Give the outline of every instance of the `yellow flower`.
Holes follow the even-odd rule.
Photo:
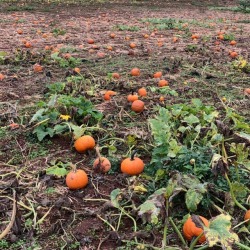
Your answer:
[[[60,115],[60,117],[63,121],[64,120],[68,121],[71,117],[70,115]]]

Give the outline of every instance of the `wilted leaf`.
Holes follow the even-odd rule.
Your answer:
[[[236,198],[242,199],[246,197],[248,193],[248,189],[247,188],[244,184],[238,182],[234,182],[230,185],[232,185],[232,190]]]
[[[232,246],[234,243],[239,241],[238,235],[232,231],[231,226],[231,217],[232,216],[228,215],[221,214],[211,219],[210,222],[209,227],[204,226],[204,233],[206,237],[209,247],[213,247],[219,243],[224,250],[229,250],[233,249]]]
[[[161,188],[153,193],[154,194],[150,195],[146,201],[138,207],[139,211],[138,210],[138,215],[141,217],[144,222],[148,222],[153,224],[157,224],[160,218],[164,217],[165,209],[165,194],[166,190],[165,188]]]
[[[228,172],[229,168],[228,169],[228,164],[223,158],[220,154],[214,154],[211,161],[211,165],[212,171],[215,176],[218,176],[219,174],[224,175]]]
[[[120,197],[121,193],[121,191],[118,187],[117,189],[115,189],[111,192],[110,196],[112,205],[117,208],[120,207],[119,202]]]

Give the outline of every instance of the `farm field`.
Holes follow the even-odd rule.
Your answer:
[[[124,1],[0,1],[0,144],[0,250],[37,250],[41,249],[62,250],[120,250],[143,249],[152,250],[205,249],[250,249],[250,40],[250,4],[246,6],[235,1]]]

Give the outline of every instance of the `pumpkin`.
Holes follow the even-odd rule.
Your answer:
[[[138,91],[139,96],[147,96],[147,92],[145,88],[140,88]]]
[[[134,100],[136,101],[132,102],[131,109],[136,112],[139,113],[143,111],[144,109],[144,102],[140,100]]]
[[[191,241],[193,237],[196,237],[200,235],[203,231],[203,229],[196,226],[193,220],[191,215],[186,221],[183,226],[183,233],[185,238],[189,241]],[[209,223],[207,219],[201,216],[199,216],[199,217],[205,225],[206,226],[208,227],[209,225]],[[204,235],[199,239],[199,243],[202,243],[206,241],[206,239]]]
[[[109,90],[105,92],[104,96],[104,100],[111,100],[111,96],[116,95],[116,92],[111,90]]]
[[[234,51],[231,51],[233,52],[229,52],[231,53],[229,54],[231,58],[236,58],[238,55],[238,53]]]
[[[0,74],[0,81],[2,81],[5,77],[5,75],[1,73]]]
[[[94,44],[96,42],[92,39],[88,39],[87,42],[89,44]]]
[[[88,183],[88,177],[85,171],[81,169],[76,170],[76,167],[73,165],[71,165],[72,169],[67,175],[66,178],[66,185],[67,185],[69,189],[75,190],[77,189],[84,188]]]
[[[95,141],[93,137],[89,135],[85,135],[83,136],[82,136],[75,141],[74,146],[77,151],[81,153],[85,152],[86,150],[93,149],[95,146]]]
[[[136,151],[132,153],[131,158],[127,158],[122,161],[121,164],[121,172],[130,175],[137,175],[143,172],[145,163],[139,158],[138,157],[134,157],[136,152]]]
[[[111,38],[115,38],[116,36],[116,34],[112,33],[110,35]]]
[[[250,88],[245,88],[244,91],[244,95],[250,95]],[[1,79],[0,78],[0,80],[1,80]]]
[[[155,78],[160,78],[162,76],[162,72],[155,72],[153,76]]]
[[[107,159],[109,158],[103,157],[101,155],[99,149],[99,147],[96,147],[96,152],[98,157],[94,160],[93,165],[93,169],[97,172],[107,173],[111,168],[111,164],[109,160]]]
[[[140,74],[140,69],[138,68],[133,68],[131,71],[131,75],[134,76],[139,76]]]
[[[231,42],[230,40],[230,45],[234,46],[235,45],[238,43],[234,40],[232,40]]]
[[[169,84],[167,80],[166,80],[163,79],[159,81],[158,84],[159,87],[163,87],[168,85]]]
[[[113,74],[112,72],[112,77],[116,79],[119,79],[120,78],[120,74],[115,72]]]
[[[78,73],[79,75],[81,70],[79,69],[81,68],[76,67],[74,68],[74,72]]]
[[[138,95],[133,94],[129,94],[127,97],[127,99],[129,102],[133,102],[137,100],[138,100]]]
[[[133,48],[132,49],[136,47],[136,44],[132,42],[132,44],[131,42],[129,46],[131,47],[129,48]]]
[[[244,217],[244,221],[249,220],[245,223],[250,224],[250,210],[247,210]]]
[[[33,68],[34,72],[38,73],[43,71],[43,67],[39,64],[37,63],[33,65]]]

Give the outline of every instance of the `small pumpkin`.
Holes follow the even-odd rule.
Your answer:
[[[185,238],[189,241],[191,241],[193,237],[196,237],[200,235],[203,231],[203,229],[196,226],[193,220],[193,215],[186,220],[186,221],[183,226],[183,233]],[[205,226],[209,227],[209,221],[205,218],[201,216],[198,217],[201,219]],[[206,241],[205,235],[204,235],[199,239],[199,243],[202,243]]]
[[[74,146],[76,150],[80,153],[84,153],[86,150],[93,149],[95,146],[95,141],[93,137],[89,135],[85,135],[83,136],[82,136],[75,141]]]
[[[231,58],[236,58],[238,55],[238,53],[234,51],[231,51],[229,55],[230,55]]]
[[[131,156],[131,158],[127,158],[122,161],[121,164],[121,172],[130,175],[137,175],[143,172],[145,163],[138,157],[135,157],[135,155],[136,151],[134,151]]]
[[[87,42],[89,44],[94,44],[96,42],[92,39],[88,39]]]
[[[147,96],[147,92],[145,88],[144,89],[143,87],[139,89],[138,92],[139,96]]]
[[[117,94],[115,91],[109,90],[105,92],[104,96],[104,100],[111,100],[111,96],[113,96]]]
[[[74,190],[84,188],[88,183],[88,177],[85,171],[81,169],[76,169],[75,165],[71,164],[72,170],[67,174],[66,179],[66,184],[70,190],[71,189]]]
[[[0,74],[0,81],[2,81],[5,77],[5,75],[1,73]]]
[[[232,40],[231,42],[230,40],[230,45],[234,46],[235,45],[238,43],[234,40]]]
[[[114,72],[113,74],[112,72],[112,77],[116,79],[119,79],[120,78],[120,74],[116,72]]]
[[[155,72],[153,75],[154,78],[160,78],[162,76],[162,72],[158,71],[160,72]]]
[[[115,38],[116,36],[116,34],[115,33],[111,33],[110,36],[111,38]]]
[[[163,79],[159,81],[158,84],[159,87],[163,87],[168,85],[169,84],[167,80]]]
[[[244,95],[248,96],[247,95],[249,96],[250,94],[250,88],[245,88],[244,91]]]
[[[37,63],[33,65],[33,68],[34,72],[38,73],[43,71],[43,67],[39,64]]]
[[[132,42],[131,42],[129,46],[130,46],[130,48],[134,49],[136,46],[136,44]]]
[[[133,68],[130,73],[131,73],[132,76],[139,76],[140,74],[140,69],[138,68]]]
[[[246,223],[250,225],[250,209],[248,210],[247,210],[244,217],[244,221],[248,220]]]
[[[138,100],[138,95],[133,94],[129,94],[127,97],[127,99],[129,102],[133,102],[137,100]]]
[[[111,168],[111,164],[109,160],[107,159],[109,158],[103,157],[101,155],[99,149],[99,147],[96,147],[96,152],[98,157],[97,157],[93,163],[93,169],[97,172],[107,173]]]
[[[132,110],[138,113],[142,112],[144,109],[144,102],[140,100],[136,100],[132,103],[131,108]]]

